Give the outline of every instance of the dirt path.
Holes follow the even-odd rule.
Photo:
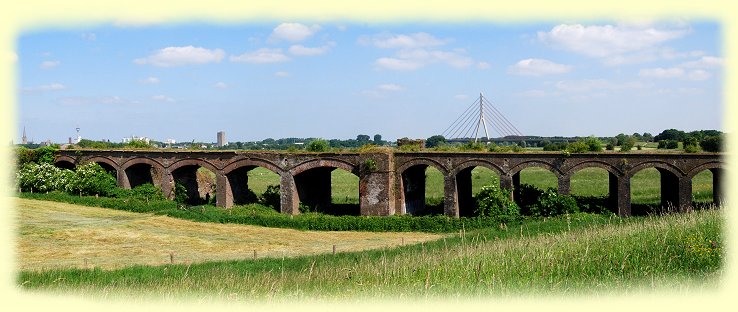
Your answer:
[[[52,268],[66,268],[87,266],[109,269],[138,264],[155,265],[170,263],[170,252],[175,263],[186,263],[238,259],[252,259],[255,249],[258,257],[289,257],[332,252],[332,246],[336,245],[337,251],[355,251],[400,245],[403,240],[407,244],[437,239],[443,236],[432,234],[418,233],[321,232],[261,227],[257,226],[192,222],[169,217],[127,212],[110,209],[87,207],[62,203],[24,199],[16,199],[18,216],[17,263],[20,270],[38,270]]]

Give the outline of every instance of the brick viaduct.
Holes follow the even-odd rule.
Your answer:
[[[725,163],[719,154],[604,154],[484,153],[406,152],[384,153],[307,153],[207,151],[134,151],[112,150],[68,150],[59,152],[54,162],[58,167],[72,168],[81,163],[95,162],[117,175],[118,186],[129,188],[150,182],[161,188],[165,195],[172,199],[175,182],[185,185],[190,197],[202,196],[198,192],[196,173],[198,168],[205,167],[216,175],[216,206],[227,207],[244,202],[248,187],[248,171],[256,167],[264,167],[280,176],[281,213],[297,214],[300,202],[310,205],[331,204],[331,171],[338,168],[359,176],[359,206],[361,215],[417,214],[425,208],[425,169],[433,166],[444,175],[444,211],[447,216],[457,217],[471,214],[472,205],[471,170],[479,166],[487,168],[499,175],[501,188],[516,189],[520,184],[520,171],[529,167],[541,167],[547,169],[557,177],[559,194],[569,194],[571,177],[579,170],[590,167],[602,168],[609,173],[609,201],[621,217],[631,215],[630,180],[633,175],[646,168],[655,168],[661,173],[661,205],[677,207],[682,211],[691,210],[692,177],[705,170],[711,170],[713,178],[713,199],[716,204],[721,202],[721,184]]]

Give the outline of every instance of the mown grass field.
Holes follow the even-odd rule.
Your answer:
[[[649,168],[637,173],[631,180],[631,199],[633,204],[658,204],[660,200],[660,175],[657,169]],[[606,196],[608,192],[608,174],[604,169],[594,168],[586,168],[576,173],[571,180],[571,194],[585,196]],[[333,202],[340,204],[358,204],[358,177],[344,170],[337,169],[331,173]],[[554,174],[543,168],[533,168],[521,170],[521,182],[533,185],[541,189],[556,188],[557,180]],[[268,185],[279,185],[279,176],[265,168],[257,167],[249,172],[249,187],[257,194],[262,194],[266,189]],[[443,178],[440,171],[430,167],[426,172],[426,198],[429,203],[441,203],[443,198]],[[693,179],[693,196],[695,202],[712,202],[712,173],[707,170],[696,175]],[[478,193],[482,186],[493,184],[499,185],[499,177],[487,168],[477,167],[472,172],[472,190],[474,194]]]
[[[134,265],[159,265],[172,262],[183,263],[252,258],[255,250],[258,257],[280,258],[332,252],[333,244],[340,251],[358,251],[438,239],[442,235],[425,233],[357,232],[331,232],[305,231],[244,225],[194,222],[148,213],[136,213],[117,210],[81,206],[55,202],[17,198],[19,239],[18,246],[20,270],[36,270],[60,268],[94,268],[111,269]]]
[[[262,300],[278,301],[359,298],[469,298],[523,294],[528,295],[642,293],[651,290],[677,289],[681,291],[712,289],[721,281],[723,252],[723,217],[718,209],[656,217],[638,217],[625,219],[596,215],[578,214],[468,232],[427,243],[369,251],[269,259],[226,261],[197,264],[168,264],[160,266],[132,266],[115,270],[83,269],[35,271],[26,269],[18,275],[17,282],[23,289],[110,298],[189,298],[250,302]],[[33,235],[33,231],[21,235]]]

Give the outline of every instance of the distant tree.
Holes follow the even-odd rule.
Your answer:
[[[373,143],[376,145],[383,145],[382,138],[383,137],[379,134],[375,134],[373,138]]]
[[[587,147],[587,151],[596,152],[602,151],[603,150],[602,146],[602,142],[597,138],[593,137],[595,136],[591,136],[584,139],[584,143]]]
[[[363,145],[369,142],[370,141],[370,137],[371,136],[367,135],[360,134],[359,136],[358,134],[356,140],[359,144],[359,146]]]
[[[643,141],[648,142],[650,142],[654,140],[654,138],[652,134],[645,132],[644,132],[642,136]]]
[[[635,145],[636,141],[635,137],[631,136],[629,136],[625,138],[625,140],[621,143],[620,147],[621,145],[620,151],[622,152],[626,152],[631,150]]]
[[[659,134],[654,137],[654,140],[657,141],[667,140],[682,141],[686,135],[684,131],[682,131],[674,129],[668,129],[663,131]]]
[[[425,143],[426,147],[430,148],[435,147],[441,144],[441,143],[445,143],[446,141],[445,137],[441,135],[435,135],[428,138]]]
[[[329,144],[326,140],[320,139],[314,139],[308,143],[306,150],[312,152],[326,152],[329,148]]]
[[[617,139],[617,144],[616,142],[615,146],[619,146],[625,142],[628,136],[623,133],[619,133],[615,138]]]
[[[643,139],[642,135],[636,132],[631,135],[636,141],[643,141]]]
[[[704,140],[700,142],[700,145],[704,151],[711,152],[718,152],[722,151],[722,137],[720,136],[707,136]]]

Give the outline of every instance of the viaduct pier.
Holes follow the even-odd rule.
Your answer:
[[[545,168],[557,177],[559,194],[569,194],[571,177],[579,170],[592,167],[601,168],[608,172],[609,205],[621,216],[631,216],[630,183],[632,176],[646,168],[655,168],[660,172],[661,205],[676,207],[682,212],[692,208],[692,177],[706,169],[713,173],[713,203],[721,203],[721,184],[725,163],[720,154],[705,153],[685,154],[592,153],[581,154],[539,153],[388,152],[346,153],[302,153],[235,151],[72,150],[61,150],[55,157],[55,166],[72,169],[82,163],[95,162],[116,176],[118,185],[124,188],[131,188],[148,182],[160,187],[167,198],[173,198],[175,183],[185,185],[188,197],[202,197],[196,176],[198,168],[205,168],[214,173],[217,187],[215,191],[216,206],[228,207],[245,202],[248,192],[248,172],[258,166],[267,169],[280,176],[280,211],[287,214],[299,214],[299,204],[318,205],[331,204],[331,172],[336,169],[345,170],[359,177],[359,207],[361,215],[419,214],[425,209],[425,170],[430,167],[436,168],[444,176],[444,214],[454,217],[471,215],[473,207],[471,171],[476,167],[485,167],[498,174],[501,188],[512,190],[520,188],[520,170],[531,167]]]

